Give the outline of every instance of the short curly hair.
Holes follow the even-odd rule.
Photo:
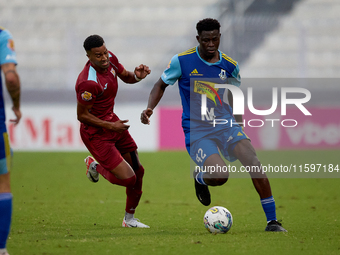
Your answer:
[[[215,19],[210,18],[206,18],[206,19],[201,20],[197,23],[196,27],[198,35],[199,35],[203,32],[201,31],[206,31],[219,30],[221,26],[219,22]]]
[[[89,35],[85,40],[83,44],[85,51],[89,51],[93,48],[100,47],[104,44],[104,40],[101,36],[97,35]]]

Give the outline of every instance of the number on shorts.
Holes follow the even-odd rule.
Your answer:
[[[207,155],[203,153],[203,149],[201,148],[199,148],[197,153],[196,154],[196,161],[198,162],[202,162],[203,160],[206,156]]]

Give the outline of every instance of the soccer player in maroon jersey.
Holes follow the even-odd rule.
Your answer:
[[[89,59],[81,73],[79,75],[75,86],[77,97],[77,115],[78,119],[81,123],[80,132],[81,138],[93,157],[89,156],[85,159],[87,170],[86,174],[90,181],[97,182],[100,174],[111,183],[126,187],[127,200],[126,201],[125,215],[122,225],[124,227],[129,227],[150,228],[134,217],[134,213],[142,194],[142,181],[144,173],[144,169],[139,160],[137,152],[137,146],[135,142],[128,131],[129,125],[126,124],[129,120],[120,120],[113,110],[116,95],[118,87],[117,76],[125,83],[136,83],[143,79],[151,72],[148,66],[142,64],[135,68],[134,72],[127,71],[112,52],[108,51],[103,38],[98,35],[92,35],[86,38],[83,45]]]

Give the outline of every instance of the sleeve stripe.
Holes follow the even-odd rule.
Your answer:
[[[9,142],[9,137],[7,132],[5,132],[4,134],[3,132],[3,137],[5,145],[5,153],[6,157],[7,171],[9,172],[11,168],[11,150]]]
[[[191,54],[195,52],[196,52],[196,47],[195,47],[193,48],[192,48],[186,51],[179,54],[177,55],[180,56]]]
[[[238,63],[223,53],[222,56],[224,59],[236,66],[237,64]]]

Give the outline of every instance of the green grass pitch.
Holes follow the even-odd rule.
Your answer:
[[[200,204],[196,198],[194,190],[194,182],[190,175],[190,162],[186,151],[174,152],[140,153],[140,159],[145,169],[144,184],[144,192],[135,216],[152,228],[148,229],[130,229],[121,227],[125,205],[125,188],[109,184],[102,176],[98,183],[90,183],[85,174],[86,170],[83,160],[88,154],[84,152],[78,153],[65,152],[61,153],[15,152],[13,160],[13,168],[11,173],[12,191],[14,197],[12,227],[7,246],[9,253],[14,255],[85,254],[91,255],[112,254],[284,254],[340,254],[340,178],[270,178],[277,209],[278,219],[283,219],[283,226],[290,232],[286,233],[268,233],[264,231],[266,220],[257,194],[249,178],[231,178],[224,186],[211,188],[212,198],[212,205],[224,206],[230,210],[234,219],[234,224],[228,234],[212,235],[203,226],[203,215],[208,208]],[[304,163],[340,164],[339,157],[340,151],[259,151],[258,155],[262,163],[280,164],[289,162]]]

